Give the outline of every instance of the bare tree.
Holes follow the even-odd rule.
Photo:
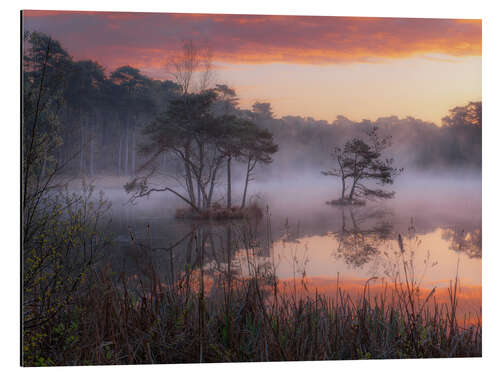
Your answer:
[[[185,95],[191,92],[200,92],[209,88],[214,76],[211,51],[209,47],[195,44],[191,39],[184,42],[180,53],[172,57],[166,64],[166,68],[168,72],[172,77],[173,81],[177,83],[181,88],[182,94]]]

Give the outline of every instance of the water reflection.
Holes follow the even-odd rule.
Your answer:
[[[458,253],[464,253],[471,258],[482,258],[482,232],[481,228],[473,229],[466,231],[465,229],[451,228],[443,231],[443,239],[444,239],[450,242],[450,248]]]
[[[267,212],[261,220],[242,220],[227,222],[201,222],[173,219],[173,213],[156,202],[146,202],[142,207],[114,204],[112,229],[115,235],[115,247],[108,252],[106,260],[118,274],[133,275],[152,275],[151,271],[166,284],[191,282],[202,274],[205,285],[213,295],[230,288],[240,279],[256,273],[285,280],[305,279],[335,282],[338,274],[342,280],[356,280],[361,285],[372,277],[385,277],[390,280],[402,269],[402,261],[410,262],[423,287],[444,287],[456,276],[458,259],[460,264],[459,274],[463,287],[481,288],[481,226],[470,222],[450,223],[449,217],[417,215],[413,220],[409,214],[382,206],[372,205],[361,207],[335,207],[323,205],[310,213],[286,211]],[[405,251],[404,260],[400,253],[397,235],[401,235]]]
[[[335,207],[324,205],[309,213],[273,212],[269,209],[261,220],[238,220],[226,222],[204,222],[173,219],[173,213],[156,204],[140,207],[114,204],[112,228],[115,235],[115,247],[109,251],[105,260],[118,275],[123,275],[144,294],[160,281],[162,285],[178,285],[187,290],[204,290],[205,296],[220,299],[224,305],[230,305],[228,292],[250,278],[257,276],[261,285],[274,285],[274,280],[279,280],[279,285],[293,293],[315,291],[334,297],[339,286],[354,298],[363,294],[368,280],[378,279],[369,283],[373,293],[384,292],[384,284],[396,279],[404,269],[405,262],[424,295],[437,287],[434,297],[444,304],[449,281],[455,278],[458,269],[460,281],[460,316],[481,311],[481,226],[469,222],[451,223],[442,217],[417,215],[413,220],[408,214],[384,206],[370,205],[362,207]],[[400,251],[399,240],[403,243],[404,254]]]
[[[335,236],[338,242],[336,257],[344,260],[346,264],[356,267],[360,267],[369,262],[380,253],[380,247],[391,238],[393,226],[389,220],[391,215],[390,211],[378,209],[372,210],[364,208],[340,207],[342,222],[341,229]]]

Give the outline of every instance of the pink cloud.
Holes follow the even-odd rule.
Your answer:
[[[126,62],[137,67],[161,67],[167,58],[178,51],[184,40],[192,40],[210,45],[214,60],[229,63],[248,63],[253,64],[274,62],[308,64],[329,64],[363,62],[377,62],[382,60],[436,54],[458,57],[465,56],[480,56],[482,35],[481,20],[374,18],[226,15],[147,13],[24,11],[24,29],[42,31],[61,41],[63,45],[77,59],[89,58],[95,60],[112,69]]]

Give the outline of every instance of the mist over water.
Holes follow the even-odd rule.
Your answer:
[[[417,271],[427,285],[444,285],[455,277],[458,269],[460,279],[467,284],[481,286],[481,177],[473,174],[403,173],[390,188],[396,191],[395,199],[368,203],[363,207],[345,208],[325,204],[340,194],[338,180],[310,172],[284,175],[271,179],[267,174],[250,185],[250,201],[255,202],[268,212],[272,231],[273,246],[265,260],[276,262],[278,277],[286,279],[297,275],[297,268],[310,277],[334,277],[338,274],[346,279],[362,279],[374,276],[387,277],[387,270],[395,253],[399,252],[397,237],[400,233],[415,254],[414,262]],[[130,232],[134,234],[137,241],[148,241],[148,235],[156,247],[168,247],[190,232],[192,223],[188,221],[175,219],[175,210],[183,206],[183,202],[170,193],[157,193],[130,204],[118,178],[101,178],[93,180],[97,190],[103,190],[107,199],[112,202],[111,215],[111,225],[115,238],[120,245],[113,249],[113,258],[127,257],[130,252]],[[343,230],[356,237],[358,249],[353,246],[346,250],[341,244]],[[185,250],[181,245],[174,253],[182,254]],[[264,224],[260,223],[256,225],[261,234]],[[234,199],[237,203],[240,197],[235,192]],[[221,185],[220,197],[225,192]],[[239,191],[236,184],[233,191]],[[379,234],[380,227],[384,232]]]
[[[356,116],[374,104],[355,98],[346,104],[309,86],[284,92],[288,98],[256,98],[252,105],[240,80],[219,81],[216,45],[187,36],[178,48],[168,49],[168,60],[161,64],[169,73],[158,78],[147,75],[153,71],[136,67],[133,54],[108,70],[97,58],[76,60],[58,36],[39,32],[35,23],[23,31],[22,212],[23,366],[112,364],[340,359],[449,357],[480,356],[482,344],[481,305],[482,224],[481,219],[482,101],[468,89],[457,96],[438,95],[451,106],[439,124],[400,114],[419,103],[422,117],[436,103],[413,99],[404,84],[402,101],[382,95],[385,110],[376,104],[378,118],[349,119],[340,113]],[[327,105],[331,121],[285,114],[273,106],[305,93],[319,94]],[[369,82],[357,76],[343,88],[337,84],[336,94],[364,92]],[[252,40],[251,66],[271,61]],[[299,64],[307,70],[320,62],[315,53]],[[366,35],[375,35],[373,27],[387,32],[387,26],[371,23]],[[282,78],[281,74],[262,82],[262,89]],[[335,33],[345,28],[340,19],[332,23]],[[278,26],[287,34],[288,22],[280,18]],[[260,27],[271,20],[251,17],[247,21],[257,20]],[[415,54],[407,52],[390,54],[395,59]],[[402,20],[396,31],[414,21]],[[316,25],[324,31],[326,18]],[[370,63],[369,55],[355,58]],[[480,34],[480,22],[475,23],[476,36]],[[307,20],[307,29],[315,25],[312,18]],[[225,47],[224,60],[233,53]],[[345,29],[350,43],[352,30]]]

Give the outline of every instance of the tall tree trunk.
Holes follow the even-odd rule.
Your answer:
[[[341,173],[342,185],[342,189],[341,200],[343,201],[345,198],[345,183],[346,177],[343,166],[342,159],[340,154],[338,154],[337,157],[337,159]]]
[[[227,208],[230,209],[232,204],[231,189],[231,156],[230,154],[227,160]]]
[[[198,145],[199,147],[199,171],[197,181],[198,206],[198,208],[202,208],[201,197],[201,190],[203,171],[204,167],[203,162],[204,158],[203,145],[200,141]],[[203,207],[205,208],[209,208],[208,205],[207,199],[205,199],[203,203]]]
[[[118,171],[117,169],[118,176],[121,176],[122,166],[122,151],[123,135],[124,134],[120,133],[119,140],[118,159]]]
[[[244,190],[243,195],[242,201],[241,208],[244,208],[246,203],[247,187],[248,187],[250,171],[250,166],[251,160],[249,156],[247,164],[247,170],[245,180]]]
[[[81,116],[81,111],[80,114],[80,120],[81,140],[80,159],[80,174],[83,175],[84,173],[84,161],[85,135],[84,130],[85,130]]]
[[[349,196],[349,200],[352,201],[354,194],[355,189],[358,179],[358,177],[353,177],[353,181]],[[354,161],[353,175],[355,176],[359,176],[357,160],[357,154]]]
[[[101,146],[105,146],[103,145],[107,143],[106,142],[108,135],[108,128],[106,125],[108,122],[108,116],[105,115],[103,111],[100,111],[101,133],[101,143],[100,141]]]
[[[132,148],[131,153],[132,153],[131,157],[132,167],[131,173],[135,176],[136,172],[136,132],[135,125],[132,129]]]
[[[202,207],[201,196],[201,186],[200,179],[197,179],[197,207],[200,209]],[[205,204],[206,206],[206,201]]]
[[[90,169],[89,173],[91,177],[92,176],[94,175],[94,132],[94,126],[93,124],[91,129],[89,143],[90,141],[90,151],[89,149],[90,155]]]
[[[190,161],[191,153],[190,144],[186,144],[185,148],[184,157],[184,163],[186,178],[185,176],[188,193],[190,200],[194,206],[196,206],[199,210],[199,206],[196,205],[196,200],[194,192],[194,187],[193,183],[191,167],[189,161]]]
[[[214,169],[212,176],[211,175],[210,185],[208,197],[208,204],[211,205],[211,203],[213,195],[217,173],[219,168],[222,163],[222,161],[218,161]]]
[[[94,154],[95,142],[96,125],[97,121],[97,114],[98,113],[94,112],[91,121],[92,121],[91,125],[89,122],[89,136],[90,134],[89,141],[89,172],[90,176],[94,176],[95,168],[94,162],[95,160]]]
[[[128,118],[126,119],[125,144],[124,163],[124,173],[127,177],[129,175],[128,173],[129,153],[129,135],[128,122]]]

